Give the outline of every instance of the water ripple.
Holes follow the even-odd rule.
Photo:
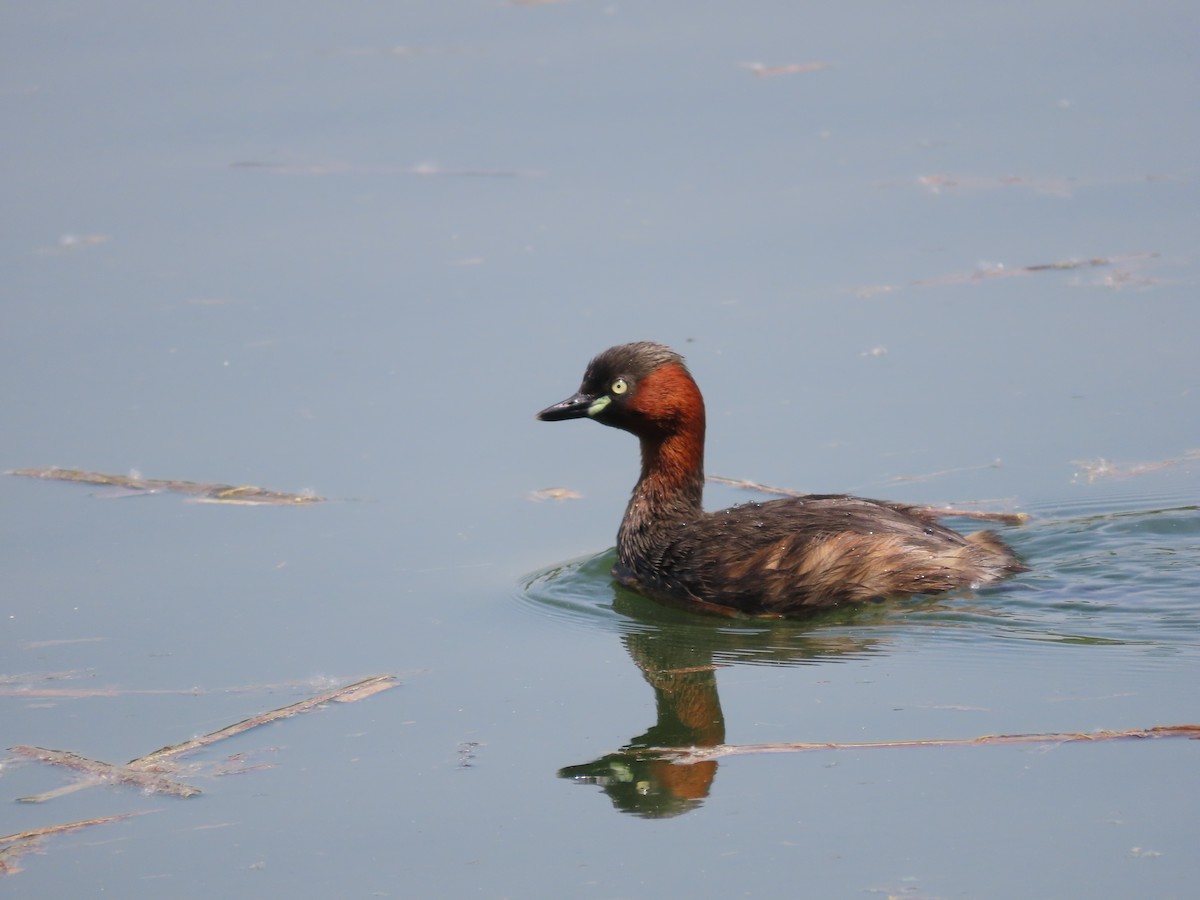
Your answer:
[[[1015,641],[1093,646],[1126,645],[1159,657],[1200,651],[1200,507],[1173,497],[1128,497],[1106,503],[1089,501],[1043,508],[1030,524],[1004,533],[1033,569],[1009,582],[981,590],[828,613],[804,620],[725,620],[662,606],[616,585],[610,575],[614,551],[569,561],[526,577],[517,594],[518,601],[533,611],[574,627],[603,628],[625,636],[648,636],[686,662],[791,665],[850,658],[929,641],[971,644],[970,653],[1000,653]]]

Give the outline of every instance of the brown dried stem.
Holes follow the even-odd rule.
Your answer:
[[[85,773],[91,777],[89,784],[106,781],[135,785],[149,792],[162,793],[185,798],[195,796],[201,793],[200,789],[173,780],[161,774],[137,770],[129,766],[117,766],[88,758],[69,752],[25,745],[17,745],[9,748],[10,752],[29,759],[61,766]],[[20,798],[20,802],[35,802],[34,798]]]
[[[173,780],[162,774],[163,769],[170,769],[170,760],[187,752],[208,746],[266,724],[305,712],[330,702],[354,702],[395,686],[399,682],[393,675],[378,675],[355,683],[326,691],[291,705],[259,714],[198,738],[167,746],[120,766],[89,759],[70,752],[20,745],[10,748],[11,752],[35,760],[63,766],[87,773],[91,778],[33,796],[19,798],[19,802],[35,803],[42,802],[108,781],[137,785],[145,790],[182,797],[191,797],[202,793],[199,789]]]
[[[302,505],[320,502],[326,499],[319,496],[272,491],[257,487],[163,479],[152,479],[52,467],[51,468],[10,470],[6,474],[44,479],[68,481],[122,488],[140,493],[171,492],[184,494],[198,501],[245,505]]]
[[[649,757],[666,758],[681,764],[690,764],[739,755],[803,752],[825,750],[851,750],[917,747],[954,747],[999,744],[1053,744],[1175,737],[1200,738],[1200,724],[1187,724],[1124,730],[1106,730],[1102,731],[1003,735],[987,735],[966,739],[938,739],[872,742],[792,742],[681,748],[648,748],[642,753]]]
[[[73,822],[50,826],[46,826],[0,837],[0,845],[64,833],[100,824],[104,824],[122,820],[154,812],[158,810],[146,810]]]
[[[305,712],[330,702],[354,702],[395,686],[398,682],[393,675],[378,675],[352,684],[327,691],[291,705],[259,714],[209,734],[173,745],[167,746],[130,762],[129,767],[148,768],[159,762],[240,734],[257,727]]]

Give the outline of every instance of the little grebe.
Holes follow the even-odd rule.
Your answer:
[[[892,597],[928,594],[990,583],[1025,569],[1014,553],[991,531],[964,536],[937,523],[933,512],[908,505],[841,495],[814,495],[745,504],[707,514],[702,507],[705,410],[702,395],[679,354],[662,344],[639,342],[612,347],[590,361],[578,393],[538,413],[538,420],[555,421],[586,417],[636,435],[641,443],[642,469],[618,532],[614,577],[623,584],[661,601],[724,614],[789,615]]]

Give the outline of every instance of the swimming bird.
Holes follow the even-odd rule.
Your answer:
[[[590,361],[578,392],[536,414],[542,422],[585,418],[635,434],[641,445],[641,471],[617,534],[617,559],[612,575],[622,584],[659,601],[725,615],[787,616],[897,597],[930,594],[991,583],[1027,569],[1013,551],[991,530],[964,535],[938,524],[936,513],[922,507],[839,494],[816,494],[740,505],[710,513],[703,510],[705,410],[702,394],[680,354],[660,343],[638,342],[611,347]]]

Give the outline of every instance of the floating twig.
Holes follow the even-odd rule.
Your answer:
[[[15,834],[0,836],[0,876],[17,873],[23,870],[16,861],[20,856],[39,848],[45,837],[70,832],[95,825],[104,824],[146,814],[158,810],[146,810],[130,813],[103,817],[38,828]]]
[[[888,483],[924,482],[948,475],[987,469],[997,469],[1002,467],[1002,462],[999,458],[988,463],[952,468],[924,474],[894,476],[888,480]]]
[[[1116,257],[1097,257],[1080,260],[1076,259],[1014,267],[997,265],[967,273],[952,274],[913,282],[913,286],[935,286],[953,284],[974,283],[982,281],[1001,278],[1018,277],[1047,272],[1103,267],[1134,261],[1156,258],[1158,253],[1143,253]]]
[[[377,56],[397,58],[408,58],[431,55],[438,55],[465,54],[478,52],[475,48],[465,47],[409,46],[398,45],[389,47],[336,47],[321,51],[321,55],[329,57],[364,57]]]
[[[581,499],[583,495],[577,491],[563,487],[551,487],[532,491],[527,495],[529,500],[540,502],[548,500],[560,501],[565,500]]]
[[[795,63],[775,65],[767,65],[756,62],[742,62],[737,65],[747,70],[757,77],[761,78],[776,77],[784,75],[813,72],[823,70],[829,67],[829,63],[821,62]]]
[[[1102,458],[1091,460],[1073,460],[1072,464],[1080,467],[1089,483],[1099,478],[1126,478],[1150,473],[1200,460],[1200,448],[1188,450],[1180,456],[1159,461],[1140,463],[1122,466]],[[1078,480],[1078,474],[1073,480]]]
[[[196,501],[245,505],[301,505],[323,502],[325,498],[307,493],[289,493],[272,491],[257,487],[162,479],[150,479],[137,476],[126,476],[51,467],[42,469],[29,469],[9,470],[5,474],[27,477],[75,482],[123,488],[140,494],[170,492],[183,494]]]
[[[709,482],[725,485],[739,489],[750,490],[766,493],[792,497],[799,497],[806,496],[805,492],[791,489],[772,486],[748,480],[731,478],[723,476],[708,474],[705,479]]]
[[[9,675],[0,674],[0,685],[17,684],[30,684],[36,682],[43,682],[74,679],[81,676],[80,670],[62,670],[58,671],[39,673],[21,673]],[[21,645],[23,649],[31,649],[37,642],[26,642]]]
[[[974,191],[1003,188],[1029,188],[1038,193],[1065,197],[1070,195],[1071,178],[1037,178],[1025,176],[983,176],[928,175],[917,177],[918,184],[935,194],[950,190]]]
[[[259,714],[198,738],[167,746],[120,766],[93,760],[68,752],[20,745],[9,749],[12,753],[85,772],[92,777],[41,794],[20,798],[20,802],[39,803],[108,781],[136,784],[145,790],[185,797],[200,795],[200,790],[165,777],[162,773],[171,771],[171,760],[187,752],[211,745],[265,724],[306,712],[330,702],[355,702],[398,685],[398,679],[391,675],[378,675],[351,684],[325,691],[291,705]]]
[[[400,175],[424,177],[464,177],[509,178],[536,176],[540,172],[506,169],[447,168],[431,164],[420,164],[413,166],[373,166],[337,163],[294,164],[265,161],[242,161],[233,163],[231,167],[236,169],[268,172],[272,174],[322,176],[351,174],[356,175]]]
[[[286,682],[250,684],[211,690],[195,686],[176,689],[161,688],[145,689],[130,689],[109,687],[91,688],[54,688],[36,686],[49,682],[74,680],[84,676],[79,671],[69,670],[58,672],[36,673],[24,673],[9,675],[0,674],[0,696],[21,697],[59,697],[71,699],[149,695],[156,696],[199,696],[217,693],[236,694],[309,690],[318,685],[314,679]],[[21,646],[28,648],[34,645],[27,643]]]
[[[111,236],[104,234],[63,234],[54,247],[39,247],[34,252],[40,255],[52,255],[67,252],[71,252],[105,244],[112,240]]]
[[[1143,729],[1004,735],[988,735],[967,739],[941,739],[871,742],[796,742],[737,745],[720,745],[713,747],[671,748],[667,747],[649,748],[639,752],[639,756],[668,759],[679,764],[690,764],[739,755],[803,752],[827,750],[854,750],[892,748],[977,746],[996,744],[1054,744],[1177,737],[1200,739],[1200,724],[1157,726]]]
[[[954,507],[922,506],[915,508],[922,513],[936,518],[949,517],[998,522],[1003,524],[1020,525],[1029,522],[1032,518],[1030,514],[1021,512],[1015,513],[963,509]]]
[[[1075,259],[1013,267],[1000,264],[989,265],[967,273],[956,273],[910,282],[911,287],[922,287],[977,283],[1002,278],[1020,277],[1048,272],[1092,269],[1138,263],[1158,258],[1156,251],[1122,256]],[[1127,270],[1120,270],[1110,278],[1102,281],[1100,286],[1119,287],[1129,284],[1149,285],[1157,282],[1151,279],[1134,279],[1132,273]],[[855,295],[863,299],[899,291],[904,286],[897,284],[859,286],[852,291]]]
[[[65,833],[99,824],[105,824],[155,812],[159,810],[145,810],[134,812],[42,827],[0,837],[0,845],[42,837]]]
[[[90,778],[72,782],[55,789],[34,795],[18,798],[17,802],[30,804],[43,803],[59,797],[71,794],[83,789],[100,785],[106,783],[101,779]]]
[[[393,675],[378,675],[349,685],[333,689],[287,706],[256,715],[206,735],[176,744],[167,746],[130,762],[129,766],[150,767],[164,760],[217,742],[266,724],[302,713],[331,702],[355,702],[395,686],[399,681]]]
[[[108,637],[84,637],[82,638],[70,638],[50,639],[38,641],[24,641],[21,645],[23,649],[30,650],[36,650],[65,645],[69,644],[88,643],[95,643],[107,641]]]
[[[149,792],[161,793],[185,798],[198,795],[202,792],[197,788],[174,780],[158,773],[140,770],[132,766],[118,766],[87,758],[71,752],[24,745],[17,745],[9,748],[10,752],[26,758],[61,766],[86,773],[93,783],[106,781],[133,785]],[[20,798],[19,802],[40,802],[32,798]]]
[[[128,692],[123,692],[116,689],[48,688],[4,687],[0,686],[0,696],[26,698],[53,698],[80,699],[92,697],[116,697]]]

